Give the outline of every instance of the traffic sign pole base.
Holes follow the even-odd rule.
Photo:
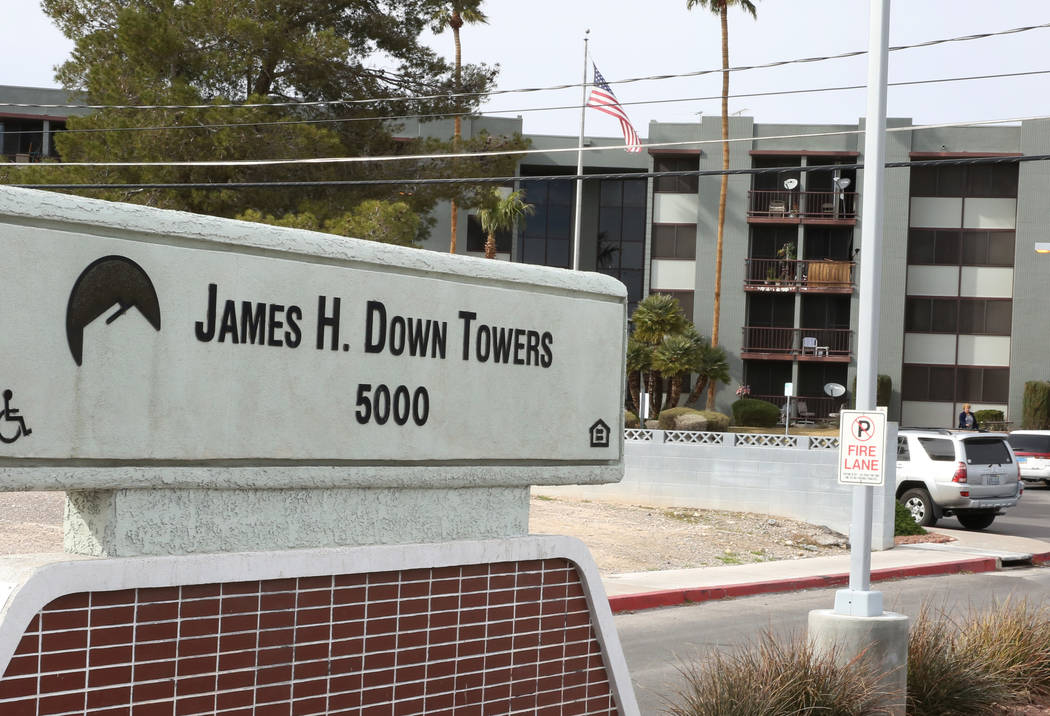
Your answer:
[[[883,602],[882,593],[878,591],[867,591],[848,589],[836,591],[834,610],[836,614],[847,616],[866,617],[875,617],[883,614]]]

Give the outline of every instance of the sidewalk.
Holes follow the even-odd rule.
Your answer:
[[[728,566],[619,574],[603,577],[603,583],[613,612],[632,611],[726,598],[848,585],[851,555],[841,555]],[[949,543],[925,543],[897,546],[890,550],[872,552],[871,557],[871,578],[873,582],[908,577],[991,571],[1014,565],[1034,565],[1050,562],[1050,543],[1029,538],[930,528],[934,532],[949,534],[957,540]]]

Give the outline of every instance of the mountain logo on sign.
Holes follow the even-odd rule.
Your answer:
[[[158,332],[162,328],[159,301],[151,280],[145,271],[134,261],[123,256],[109,255],[98,259],[86,267],[74,283],[68,300],[66,318],[66,330],[69,347],[76,364],[81,366],[83,358],[83,336],[84,328],[116,305],[118,309],[106,319],[107,326],[134,306]]]

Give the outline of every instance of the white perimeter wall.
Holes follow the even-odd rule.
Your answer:
[[[749,512],[789,518],[826,526],[848,536],[850,530],[852,487],[837,484],[836,462],[838,451],[834,449],[808,449],[808,439],[799,438],[799,448],[759,447],[739,447],[716,445],[665,444],[659,431],[654,431],[654,442],[625,441],[625,476],[621,483],[602,485],[573,485],[533,488],[533,494],[581,499],[595,499],[649,506],[686,507]],[[875,488],[872,536],[873,549],[887,549],[893,546],[893,492]],[[893,485],[894,479],[890,475],[886,481]]]

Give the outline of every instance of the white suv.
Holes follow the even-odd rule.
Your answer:
[[[898,431],[898,449],[896,475],[898,501],[905,505],[919,524],[932,527],[942,517],[955,515],[965,529],[980,530],[990,526],[1003,509],[1016,505],[1023,491],[1018,464],[1004,434],[938,429],[903,428]]]
[[[1022,480],[1033,482],[1043,482],[1050,487],[1050,431],[1042,430],[1019,430],[1009,432],[1008,440],[1016,456],[1019,466]]]

